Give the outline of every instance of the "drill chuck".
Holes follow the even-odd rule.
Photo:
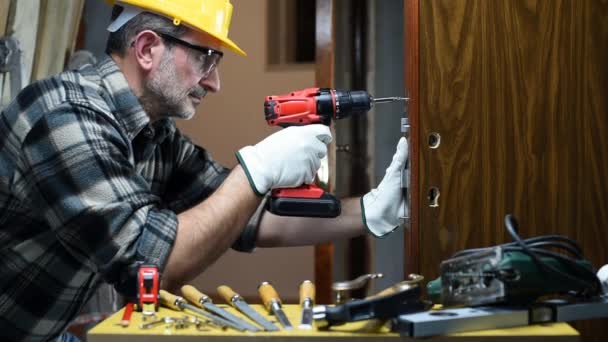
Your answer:
[[[317,112],[326,116],[334,117],[332,119],[339,119],[347,117],[354,114],[363,114],[370,110],[372,105],[372,97],[365,91],[353,91],[335,90],[327,88],[321,88],[317,97]]]

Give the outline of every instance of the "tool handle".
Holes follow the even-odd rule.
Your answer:
[[[281,301],[279,296],[277,292],[271,284],[267,282],[262,282],[258,287],[258,292],[261,298],[263,303],[268,311],[271,312],[272,306],[273,301],[278,303],[280,306]]]
[[[191,285],[186,285],[181,288],[181,291],[185,299],[197,306],[201,308],[203,308],[202,302],[203,304],[206,300],[205,299],[209,298],[208,296],[201,292],[193,286]]]
[[[313,282],[309,280],[305,280],[300,284],[299,291],[299,300],[301,306],[307,298],[310,299],[314,304],[315,296],[315,286]]]
[[[164,290],[160,290],[160,300],[161,304],[169,308],[176,310],[181,311],[181,309],[178,305],[178,301],[179,302],[184,299],[176,295],[170,293]]]
[[[234,307],[233,298],[236,298],[234,297],[240,298],[240,295],[234,291],[229,287],[225,285],[220,285],[222,286],[217,287],[218,294],[229,304],[233,305]]]

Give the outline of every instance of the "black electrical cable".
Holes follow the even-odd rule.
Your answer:
[[[529,256],[541,271],[546,272],[552,272],[560,276],[578,284],[583,288],[581,294],[595,295],[600,291],[601,285],[594,271],[577,263],[577,260],[584,260],[582,250],[578,243],[570,238],[559,235],[548,235],[530,238],[523,240],[518,234],[518,224],[515,218],[511,214],[507,214],[504,219],[505,227],[513,240],[513,242],[498,245],[505,252],[522,252]],[[477,253],[488,251],[498,246],[477,248],[460,251],[452,256],[451,258],[462,257]],[[540,256],[553,258],[559,262],[568,269],[570,273],[563,272],[555,268],[542,260]],[[571,254],[574,258],[555,252],[546,249],[544,248],[551,247]]]
[[[600,284],[595,273],[591,270],[578,264],[575,260],[555,252],[539,249],[541,250],[533,250],[533,252],[544,256],[553,258],[559,261],[563,265],[569,268],[573,274],[566,273],[554,268],[554,267],[547,264],[547,266],[551,271],[556,273],[563,277],[580,284],[583,288],[583,293],[588,294],[597,294],[600,288]],[[579,277],[584,277],[584,279],[579,279]]]
[[[539,249],[533,249],[524,242],[519,236],[517,232],[518,225],[516,219],[510,214],[505,215],[505,227],[513,239],[521,247],[523,252],[530,256],[541,271],[549,271],[568,279],[583,286],[586,293],[589,289],[591,293],[595,293],[594,289],[599,283],[594,273],[595,282],[588,280],[582,280],[569,274],[555,268],[549,264],[542,261],[538,254],[552,257],[560,261],[564,264],[569,266],[573,269],[579,271],[584,274],[587,273],[591,273],[592,271],[582,266],[578,265],[575,261],[560,254],[545,250]]]
[[[547,241],[545,242],[535,242],[537,243],[528,244],[529,247],[536,248],[540,248],[553,247],[567,251],[578,259],[582,259],[583,257],[582,253],[578,251],[577,251],[570,246],[569,245],[558,242],[551,241]]]
[[[573,240],[569,238],[559,235],[546,235],[538,237],[528,238],[523,241],[530,246],[536,246],[536,244],[541,243],[555,242],[556,243],[564,244],[564,246],[554,246],[566,250],[572,254],[582,259],[582,251],[579,245]],[[484,251],[496,247],[481,247],[483,248],[478,248],[463,250],[456,253],[452,256],[452,258],[470,254]],[[497,246],[505,248],[511,246],[517,246],[517,242],[508,242]]]
[[[529,244],[541,241],[558,241],[566,243],[571,246],[579,252],[577,253],[582,253],[582,249],[578,243],[574,240],[570,238],[564,236],[558,235],[543,235],[545,236],[534,237],[525,239],[524,241]]]

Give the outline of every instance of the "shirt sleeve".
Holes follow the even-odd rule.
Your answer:
[[[221,165],[214,160],[208,151],[192,142],[189,138],[183,135],[176,128],[172,142],[177,150],[173,153],[176,157],[176,166],[171,177],[165,199],[169,208],[179,213],[192,207],[208,198],[221,184],[229,174],[231,170]],[[238,251],[249,252],[254,251],[259,224],[265,211],[266,200],[264,199],[243,229],[241,234],[231,247]]]
[[[78,262],[103,275],[106,280],[115,285],[120,282],[127,268],[138,262],[154,264],[163,269],[176,236],[177,224],[176,214],[170,210],[162,208],[161,198],[151,193],[149,185],[135,170],[130,142],[111,116],[78,106],[65,106],[46,115],[35,122],[22,144],[22,155],[19,161],[19,178],[15,185],[17,193],[23,194],[23,200],[38,211],[59,241]]]

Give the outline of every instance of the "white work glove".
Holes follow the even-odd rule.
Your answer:
[[[361,207],[363,222],[370,233],[377,237],[383,237],[398,228],[400,224],[400,217],[406,216],[405,207],[405,200],[401,184],[402,174],[408,155],[408,145],[406,139],[402,137],[399,141],[391,163],[378,187],[372,190],[361,198]]]
[[[608,294],[608,264],[603,266],[598,270],[597,275],[597,276],[599,280],[602,285],[603,292],[604,294]]]
[[[314,125],[288,127],[275,133],[253,146],[247,146],[237,151],[237,158],[244,170],[255,193],[261,196],[265,195],[268,191],[274,188],[291,188],[306,184],[313,183],[315,175],[321,164],[321,160],[327,153],[327,145],[333,140],[329,127],[321,124],[312,124]]]

